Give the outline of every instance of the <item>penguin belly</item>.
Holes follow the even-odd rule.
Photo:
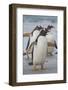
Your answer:
[[[47,38],[47,42],[53,44],[54,45],[54,36],[51,34],[49,34],[45,37]],[[52,54],[53,50],[54,50],[54,46],[49,46],[48,47],[48,54]]]
[[[45,60],[46,60],[47,52],[47,39],[45,39],[45,36],[40,36],[38,39],[37,45],[34,45],[33,60],[33,64],[36,65],[44,64]]]

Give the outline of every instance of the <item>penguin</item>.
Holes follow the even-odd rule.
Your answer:
[[[43,35],[45,35],[45,33],[47,33],[46,37],[45,37],[45,40],[47,38],[47,41],[48,43],[52,43],[52,46],[50,46],[48,45],[48,48],[47,48],[48,54],[52,55],[52,53],[54,49],[54,46],[57,49],[57,44],[56,44],[56,41],[54,40],[54,35],[51,32],[53,27],[54,28],[54,26],[50,25],[47,26],[47,28],[45,28],[45,32],[43,32]],[[38,30],[38,33],[35,38],[36,39],[36,42],[34,42],[35,40],[33,41],[33,43],[30,43],[30,45],[29,46],[32,47],[32,62],[29,62],[29,65],[33,65],[33,51],[34,51],[34,48],[33,47],[37,45],[32,45],[34,43],[35,44],[37,43],[37,39],[36,38],[38,38],[37,36],[39,36],[40,35],[40,33],[42,34],[42,31],[41,30],[43,29],[41,26],[40,27],[36,27],[37,29],[40,29]],[[32,34],[35,34],[34,31],[37,31],[34,29],[34,31],[32,32]],[[41,31],[41,32],[40,32]],[[36,32],[37,33],[37,32]],[[38,34],[39,34],[39,35]],[[32,38],[32,37],[31,37]],[[57,54],[57,53],[56,54]]]
[[[32,61],[33,59],[33,44],[32,46],[33,42],[35,42],[36,39],[39,34],[41,29],[43,29],[43,27],[41,26],[36,26],[32,32],[31,33],[28,40],[26,50],[28,60],[29,58],[28,53],[30,49],[32,53],[31,56],[32,54]],[[29,62],[29,65],[32,65],[33,63],[34,62]]]
[[[44,29],[48,32],[48,33],[46,37],[47,38],[47,42],[51,44],[52,45],[48,45],[48,54],[53,55],[52,53],[54,50],[54,46],[57,50],[57,44],[54,38],[55,38],[54,34],[51,32],[54,30],[51,30],[55,27],[51,25],[48,25],[48,27]]]
[[[48,45],[46,37],[47,33],[46,31],[42,29],[36,40],[33,45],[34,45],[33,54],[33,70],[36,70],[37,69],[36,66],[39,65],[41,66],[41,69],[44,69],[44,64],[46,60],[47,56],[47,49]]]

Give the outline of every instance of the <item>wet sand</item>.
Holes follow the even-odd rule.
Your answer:
[[[42,74],[53,73],[57,73],[57,54],[56,54],[52,56],[48,55],[47,57],[47,61],[49,62],[45,62],[44,65],[44,69],[43,70],[39,69],[41,70],[34,70],[32,69],[32,65],[27,64],[32,61],[29,59],[28,61],[27,56],[24,56],[23,59],[24,59],[23,62],[23,73],[24,75],[33,74]],[[40,68],[40,66],[37,67]]]

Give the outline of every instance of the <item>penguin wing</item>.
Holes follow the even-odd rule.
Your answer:
[[[56,41],[54,41],[55,45],[56,50],[58,48],[57,45]]]
[[[28,49],[30,42],[30,37],[29,37],[26,48],[26,51]]]

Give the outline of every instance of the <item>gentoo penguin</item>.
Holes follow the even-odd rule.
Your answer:
[[[48,32],[48,33],[46,37],[47,38],[47,42],[51,45],[48,45],[48,54],[52,55],[52,53],[54,49],[54,46],[57,50],[57,45],[55,39],[55,35],[52,33],[53,31],[54,26],[50,25],[49,24],[47,28],[44,29]]]
[[[34,43],[33,56],[33,70],[34,70],[38,69],[36,67],[37,65],[41,65],[41,69],[43,69],[43,66],[46,60],[47,54],[47,50],[48,44],[47,46],[47,41],[46,37],[47,33],[46,31],[42,29],[35,42]]]
[[[26,49],[27,53],[27,56],[29,60],[28,51],[31,50],[32,54],[33,52],[33,45],[32,47],[33,41],[34,43],[36,39],[39,34],[41,29],[43,29],[43,27],[41,26],[36,26],[32,32],[31,33],[29,37]],[[34,62],[30,62],[29,65],[32,65],[33,63]],[[32,55],[32,61],[33,59],[33,54]]]
[[[57,49],[57,45],[55,39],[54,39],[54,35],[51,32],[53,27],[54,28],[54,26],[50,25],[47,26],[47,28],[45,28],[45,31],[43,34],[47,33],[46,37],[45,37],[45,40],[47,38],[47,42],[52,44],[52,46],[48,46],[48,52],[51,56],[54,48],[54,46]],[[33,65],[33,45],[32,45],[34,42],[32,43],[29,46],[32,46],[32,62],[29,63],[29,65]],[[40,27],[37,27],[37,29],[40,29],[40,30],[38,30],[38,33],[37,35],[36,38],[35,38],[36,40],[38,39],[36,39],[39,33],[42,33],[40,32],[43,28],[40,26]],[[35,29],[34,30],[35,30]],[[35,40],[34,40],[35,41]],[[36,43],[36,42],[35,42]],[[35,45],[34,45],[35,46]]]

